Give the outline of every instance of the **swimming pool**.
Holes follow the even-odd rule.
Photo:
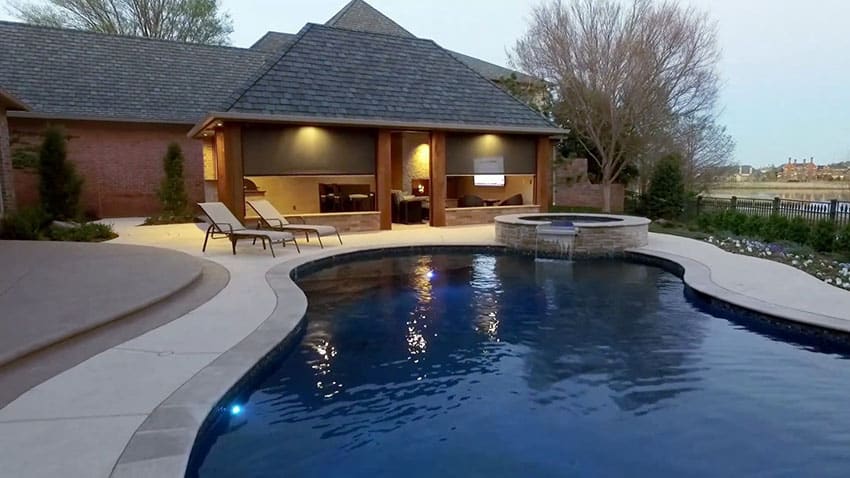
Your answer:
[[[841,343],[798,336],[767,323],[713,311],[687,293],[680,279],[656,267],[620,261],[539,262],[524,256],[492,254],[419,254],[357,261],[320,270],[298,281],[310,301],[305,334],[228,404],[218,423],[199,438],[187,476],[346,476],[495,476],[846,476],[850,463],[850,353]]]

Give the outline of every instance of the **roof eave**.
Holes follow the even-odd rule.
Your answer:
[[[217,121],[231,121],[329,126],[354,127],[365,127],[410,130],[426,130],[484,133],[526,134],[553,136],[567,135],[567,131],[557,127],[525,126],[478,124],[404,121],[390,120],[347,118],[321,117],[290,115],[274,115],[232,112],[213,112],[191,129],[187,135],[191,138],[201,138],[204,132],[210,128]]]
[[[167,119],[145,118],[92,116],[69,113],[49,113],[26,111],[14,111],[10,110],[8,114],[10,118],[49,120],[108,122],[150,124],[175,125],[193,125],[193,122],[185,119]]]
[[[1,107],[8,111],[29,111],[31,108],[26,103],[12,95],[12,94],[0,88],[0,107]]]

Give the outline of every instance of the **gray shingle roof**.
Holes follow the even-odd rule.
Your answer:
[[[277,60],[270,60],[269,67],[246,85],[236,96],[228,111],[249,114],[300,116],[347,119],[370,119],[413,123],[422,122],[552,128],[551,123],[480,75],[430,40],[333,28],[309,23]]]
[[[269,53],[275,53],[290,45],[296,35],[292,34],[269,31],[252,45],[250,49],[258,50]]]
[[[540,82],[536,78],[514,70],[481,60],[477,58],[457,52],[449,51],[450,54],[483,76],[493,81],[498,81],[504,78],[512,75],[516,75],[518,81],[533,83]]]
[[[220,109],[222,101],[264,63],[267,54],[262,51],[120,36],[34,26],[0,21],[0,86],[26,103],[37,113],[67,117],[83,117],[193,123],[199,120],[209,111]]]
[[[518,80],[530,82],[539,81],[532,77],[520,72],[515,71],[508,68],[481,60],[471,56],[449,50],[448,51],[456,58],[483,76],[493,81],[497,81],[516,73]],[[250,48],[269,53],[278,52],[289,45],[297,35],[279,32],[269,31]],[[370,31],[356,28],[347,28],[360,31]]]
[[[352,0],[329,20],[325,24],[326,26],[368,32],[411,37],[415,36],[409,32],[391,19],[367,3],[362,0]]]

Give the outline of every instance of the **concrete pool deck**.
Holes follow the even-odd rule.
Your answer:
[[[196,225],[164,226],[136,228],[133,220],[118,220],[115,225],[121,236],[115,243],[149,245],[177,250],[218,263],[229,271],[232,280],[216,297],[180,318],[101,353],[36,386],[0,410],[0,476],[59,476],[74,477],[139,476],[183,476],[195,430],[225,390],[266,350],[295,327],[306,306],[305,298],[289,279],[287,271],[299,264],[341,252],[404,245],[494,245],[494,225],[447,228],[406,227],[390,232],[343,235],[344,246],[330,245],[322,252],[315,243],[303,246],[299,256],[291,246],[281,250],[276,259],[260,247],[241,242],[236,256],[231,255],[227,241],[213,241],[206,255],[199,252],[204,232]],[[799,270],[776,263],[727,253],[710,245],[682,238],[651,234],[649,245],[635,252],[678,262],[686,268],[685,282],[694,281],[696,290],[707,287],[736,301],[748,301],[749,307],[767,314],[792,317],[804,312],[832,327],[850,331],[850,293],[825,284]]]

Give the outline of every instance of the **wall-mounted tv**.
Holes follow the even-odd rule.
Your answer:
[[[505,175],[487,174],[484,175],[474,175],[474,186],[491,187],[503,187],[505,184]]]

